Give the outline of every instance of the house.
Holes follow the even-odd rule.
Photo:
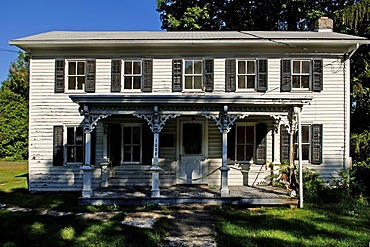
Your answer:
[[[222,196],[229,193],[228,185],[263,185],[273,169],[288,161],[291,150],[296,151],[293,159],[304,167],[316,169],[324,179],[328,179],[350,163],[349,143],[350,137],[350,57],[361,44],[368,43],[367,39],[333,32],[330,28],[319,26],[318,31],[308,32],[241,31],[193,32],[48,32],[10,41],[10,45],[15,45],[31,54],[30,69],[29,134],[29,191],[82,191],[85,197],[91,196],[92,189],[102,186],[152,186],[152,197],[159,197],[161,187],[179,184],[204,184],[220,187]]]

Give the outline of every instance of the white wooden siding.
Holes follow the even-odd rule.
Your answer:
[[[53,159],[53,125],[79,125],[83,119],[79,114],[77,104],[73,103],[67,93],[54,94],[54,77],[55,59],[38,57],[31,59],[30,89],[29,156],[30,190],[82,190],[81,172],[79,167],[54,167],[52,163]],[[313,100],[310,105],[304,105],[302,113],[302,124],[323,124],[323,165],[307,165],[308,167],[317,169],[326,180],[335,174],[343,165],[345,158],[344,150],[348,144],[344,143],[345,131],[345,111],[344,98],[349,96],[349,91],[344,92],[344,84],[343,65],[339,64],[336,58],[323,60],[324,68],[324,83],[322,92],[298,92],[280,93],[280,59],[268,59],[268,89],[267,93],[252,92],[227,94],[247,97],[252,96],[268,97],[277,96],[312,96]],[[167,94],[172,92],[172,58],[153,59],[153,94]],[[208,171],[211,172],[221,165],[221,134],[213,121],[208,121]],[[110,94],[111,60],[106,58],[97,58],[96,63],[96,94]],[[229,184],[244,184],[251,181],[263,182],[261,166],[252,165],[247,179],[244,173],[235,169],[230,170],[229,177]],[[169,184],[174,182],[173,177],[177,168],[176,149],[165,148],[160,151],[161,165],[171,174],[163,182]],[[223,94],[225,89],[225,58],[214,58],[214,94]],[[96,129],[96,163],[102,162],[103,148],[103,141],[102,137],[103,127],[99,124]],[[272,161],[272,126],[270,121],[268,125],[267,151],[268,161]],[[176,139],[176,120],[171,120],[165,125],[163,133],[173,133]],[[218,171],[208,177],[208,184],[220,184],[220,172]],[[100,173],[97,169],[93,174],[93,180],[99,178]],[[247,117],[244,121],[249,121]],[[280,138],[278,134],[278,143]]]

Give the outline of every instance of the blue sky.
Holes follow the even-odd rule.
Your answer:
[[[156,11],[156,0],[65,0],[61,1],[43,0],[0,0],[0,7],[1,11],[0,18],[0,82],[7,80],[9,66],[11,62],[16,60],[18,48],[8,44],[9,40],[15,39],[40,33],[50,31],[160,31],[161,23],[159,19],[159,15]]]

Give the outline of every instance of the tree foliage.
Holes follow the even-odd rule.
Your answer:
[[[0,90],[0,158],[10,160],[22,160],[27,159],[28,153],[28,104],[29,72],[29,54],[20,52],[17,60],[10,65],[8,79],[2,83],[2,87]]]

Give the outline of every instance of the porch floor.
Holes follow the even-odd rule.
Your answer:
[[[94,190],[92,196],[88,198],[79,197],[79,202],[82,206],[91,204],[100,205],[144,205],[148,203],[158,205],[189,204],[225,204],[240,205],[263,206],[298,205],[298,199],[289,197],[289,191],[285,189],[268,186],[258,186],[254,187],[248,186],[229,186],[230,194],[222,197],[219,188],[205,185],[176,185],[176,186],[160,188],[160,197],[151,197],[151,187],[112,187],[104,188],[100,187]]]

